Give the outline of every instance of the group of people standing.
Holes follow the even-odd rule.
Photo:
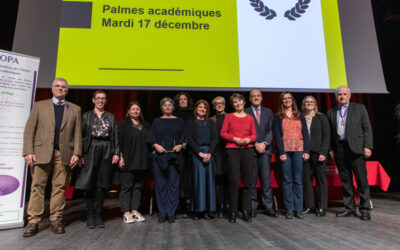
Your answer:
[[[278,217],[278,212],[273,209],[272,191],[270,178],[271,156],[274,151],[273,140],[276,146],[276,154],[281,166],[283,197],[287,219],[295,218],[304,219],[304,213],[314,212],[318,216],[325,216],[328,200],[328,191],[324,167],[329,155],[336,161],[343,186],[345,209],[338,217],[356,216],[353,190],[352,173],[355,174],[360,194],[360,207],[361,219],[370,220],[370,196],[366,173],[365,159],[371,155],[372,145],[372,132],[367,112],[363,105],[350,102],[350,89],[343,86],[338,88],[336,94],[339,105],[328,112],[328,116],[318,112],[317,100],[311,96],[304,97],[300,111],[292,94],[288,92],[281,93],[278,113],[274,116],[271,110],[262,106],[262,92],[256,89],[250,92],[250,106],[245,109],[246,99],[240,94],[234,93],[229,100],[235,112],[229,114],[225,112],[225,99],[219,95],[211,103],[217,115],[210,117],[210,104],[204,99],[199,100],[193,105],[189,93],[179,92],[174,100],[166,96],[160,101],[161,117],[155,119],[151,125],[143,119],[142,108],[138,102],[129,103],[125,118],[117,124],[113,115],[105,111],[107,96],[103,90],[95,91],[93,97],[94,109],[82,115],[79,107],[64,100],[68,90],[67,80],[58,77],[52,84],[53,99],[36,103],[27,122],[24,135],[24,155],[26,163],[31,166],[32,178],[31,196],[27,212],[29,222],[24,232],[25,237],[36,235],[43,210],[43,199],[47,178],[52,177],[52,192],[50,206],[51,229],[56,233],[65,233],[64,227],[61,220],[65,203],[63,192],[65,188],[65,179],[71,168],[76,170],[75,188],[85,190],[88,228],[103,227],[102,212],[105,194],[112,181],[113,164],[119,166],[121,183],[120,204],[124,223],[146,220],[138,211],[143,183],[150,165],[154,171],[155,191],[160,223],[175,223],[175,213],[180,202],[194,220],[228,216],[230,223],[236,222],[239,210],[238,201],[239,187],[242,186],[241,218],[249,223],[257,214],[259,206],[257,188],[258,178],[261,184],[262,204],[265,208],[265,214],[271,217]],[[311,172],[315,174],[318,194],[317,203],[314,199]]]

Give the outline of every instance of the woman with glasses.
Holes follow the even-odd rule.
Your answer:
[[[104,227],[104,223],[101,217],[105,194],[111,183],[114,170],[113,164],[119,163],[119,141],[117,125],[113,115],[105,111],[105,106],[107,102],[107,97],[105,91],[101,90],[96,90],[93,95],[92,101],[94,104],[94,109],[83,114],[82,124],[83,152],[81,162],[84,166],[78,170],[78,176],[75,183],[75,188],[85,190],[85,197],[87,213],[87,226],[90,230],[96,227]]]
[[[309,137],[305,117],[298,109],[295,100],[291,93],[287,92],[283,92],[280,96],[280,102],[278,114],[274,116],[273,127],[273,134],[278,151],[279,159],[281,163],[283,181],[282,185],[284,202],[287,211],[286,214],[286,219],[292,219],[294,214],[295,218],[304,219],[302,212],[303,208],[302,168],[303,166],[303,161],[308,160],[310,147],[309,146]]]
[[[215,170],[215,184],[217,207],[217,215],[220,219],[224,217],[224,213],[228,212],[228,198],[228,187],[229,183],[227,174],[226,155],[225,142],[220,136],[221,129],[226,115],[225,109],[226,105],[225,98],[221,96],[217,96],[212,100],[212,104],[217,114],[210,118],[214,121],[217,131],[217,143],[214,156]]]
[[[173,115],[174,106],[174,102],[170,97],[165,97],[160,102],[160,107],[163,115],[153,121],[147,140],[147,142],[153,147],[154,151],[152,158],[154,173],[154,178],[156,197],[159,214],[159,223],[163,223],[168,220],[169,223],[175,223],[175,212],[179,198],[179,183],[180,179],[179,166],[179,153],[181,152],[184,135],[184,120]]]
[[[326,215],[326,211],[328,204],[328,189],[325,171],[325,165],[330,145],[330,127],[328,119],[324,114],[318,112],[318,107],[316,99],[312,96],[306,96],[302,102],[302,110],[304,113],[310,138],[310,159],[304,162],[303,169],[303,177],[304,201],[305,207],[304,214],[308,213],[315,212],[318,217]],[[318,196],[317,205],[315,203],[311,173],[312,171],[316,179],[316,183]]]

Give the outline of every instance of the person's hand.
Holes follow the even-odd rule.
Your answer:
[[[118,163],[119,159],[119,156],[118,155],[114,155],[112,159],[112,164],[114,164]]]
[[[287,158],[286,154],[282,154],[284,155],[280,155],[280,157],[279,157],[282,162],[284,162],[288,159]]]
[[[158,153],[162,153],[165,152],[164,146],[163,148],[162,146],[158,144],[155,144],[153,145],[156,150]]]
[[[77,164],[78,165],[76,166],[83,167],[84,163],[84,159],[85,158],[81,157],[78,162]]]
[[[319,155],[319,157],[318,161],[322,162],[326,160],[326,156],[324,155]]]
[[[329,155],[334,162],[335,160],[335,155],[334,151],[331,150],[329,153]]]
[[[264,143],[255,143],[254,146],[255,144],[255,148],[257,152],[261,154],[265,152],[266,148],[266,144]]]
[[[77,155],[73,155],[71,158],[69,165],[72,170],[77,164],[79,160],[79,156]]]
[[[303,153],[302,157],[305,161],[308,160],[310,155],[307,153]]]
[[[122,156],[121,154],[121,156],[118,163],[118,166],[121,170],[125,165],[124,160]]]
[[[244,145],[244,143],[243,139],[236,137],[234,137],[233,140],[236,144],[240,146]]]
[[[243,141],[244,144],[247,145],[251,142],[250,138],[244,138]]]
[[[173,149],[173,151],[178,152],[180,152],[181,148],[182,150],[182,145],[180,144],[178,145],[176,145]]]
[[[211,154],[205,154],[204,153],[205,157],[203,160],[204,163],[206,163],[210,162],[211,158]]]
[[[365,158],[369,158],[372,154],[372,151],[370,149],[366,148],[364,148],[364,154]]]
[[[36,158],[35,154],[29,154],[25,156],[24,155],[24,159],[27,165],[29,165],[31,168],[34,164],[35,161],[36,163]]]

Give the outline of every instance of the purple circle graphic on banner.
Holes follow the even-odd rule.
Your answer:
[[[8,195],[8,194],[12,193],[17,190],[19,186],[19,182],[15,177],[7,175],[0,175],[0,196]]]

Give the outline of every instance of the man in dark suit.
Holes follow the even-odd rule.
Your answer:
[[[343,198],[345,207],[344,211],[335,215],[338,217],[347,217],[356,216],[356,209],[353,188],[353,172],[357,183],[360,199],[359,212],[360,210],[362,220],[370,220],[370,212],[371,208],[370,201],[370,191],[367,178],[366,159],[371,156],[373,147],[373,139],[371,126],[367,111],[364,105],[356,103],[349,103],[351,95],[349,87],[341,86],[336,89],[336,97],[339,105],[328,111],[328,117],[331,123],[332,134],[331,139],[332,148],[330,155],[336,162],[343,188]]]
[[[245,113],[252,115],[254,119],[257,136],[257,140],[254,144],[256,163],[254,170],[254,178],[252,188],[252,209],[251,213],[252,217],[256,217],[258,205],[257,186],[257,180],[259,176],[262,189],[262,202],[266,209],[266,215],[273,217],[278,217],[276,211],[272,209],[272,190],[270,178],[271,160],[272,148],[271,146],[273,137],[272,134],[272,126],[273,114],[271,110],[267,108],[261,107],[262,95],[261,91],[255,89],[250,92],[250,98],[251,106],[245,109]]]
[[[52,190],[50,202],[50,214],[51,228],[53,232],[59,234],[65,232],[62,222],[61,222],[65,205],[65,199],[64,194],[66,178],[70,169],[74,168],[78,162],[81,155],[82,149],[81,108],[75,104],[65,101],[65,97],[68,91],[67,81],[62,78],[58,78],[53,81],[52,88],[53,98],[35,103],[25,126],[24,137],[23,155],[26,163],[31,167],[32,181],[30,199],[27,211],[29,223],[25,229],[23,236],[28,237],[35,235],[38,231],[38,225],[44,210],[44,194],[49,176],[51,178]]]

